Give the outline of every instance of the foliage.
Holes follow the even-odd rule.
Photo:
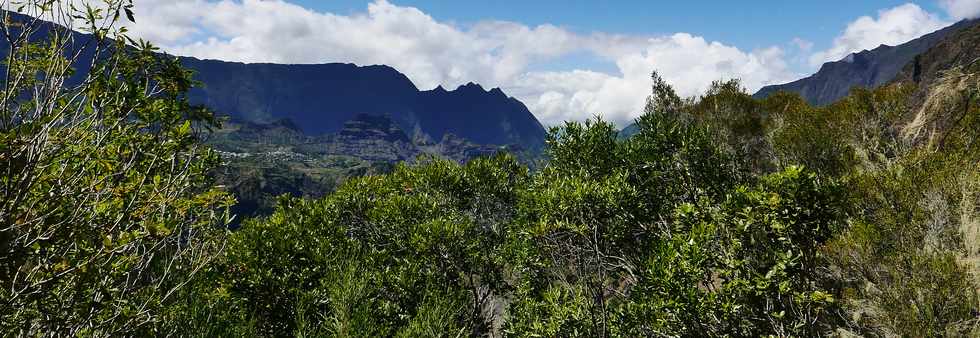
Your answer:
[[[235,236],[228,256],[212,269],[208,284],[223,305],[202,313],[251,315],[230,319],[226,325],[262,335],[375,335],[634,336],[813,336],[844,332],[868,335],[931,335],[970,334],[978,296],[965,251],[978,248],[962,235],[976,227],[976,175],[963,168],[977,164],[970,131],[929,124],[930,131],[951,141],[931,142],[937,136],[913,139],[903,136],[903,124],[918,114],[902,101],[903,86],[856,91],[842,101],[828,107],[811,107],[794,95],[776,94],[762,101],[749,98],[735,82],[719,82],[703,97],[682,100],[656,75],[646,114],[637,120],[635,134],[624,139],[602,119],[567,123],[550,131],[546,165],[532,173],[510,157],[485,158],[462,165],[435,159],[399,166],[389,174],[353,179],[322,200],[283,199],[271,218],[248,221]]]
[[[681,204],[717,200],[741,178],[734,158],[712,144],[708,130],[681,121],[674,110],[681,102],[663,82],[657,82],[645,115],[637,120],[638,133],[620,143],[612,126],[599,120],[581,123],[571,122],[553,130],[549,142],[550,165],[537,174],[519,204],[525,229],[520,233],[527,253],[519,268],[521,300],[513,304],[509,331],[552,335],[548,330],[565,327],[581,335],[592,336],[608,335],[629,290],[637,281],[650,252],[662,242],[670,240],[674,208]],[[557,312],[543,311],[550,307],[549,300],[576,303],[580,312],[568,313],[564,307]],[[538,321],[556,322],[540,328]],[[546,318],[551,315],[573,316],[569,318]]]
[[[29,2],[27,10],[59,19],[56,13],[68,13],[84,21],[95,40],[84,42],[66,28],[36,21],[4,20],[4,29],[20,33],[8,35],[0,131],[0,312],[0,329],[6,335],[108,335],[154,329],[161,323],[161,310],[191,278],[221,250],[227,217],[223,211],[234,199],[209,185],[207,173],[218,162],[215,154],[197,144],[197,128],[213,126],[210,111],[188,104],[185,94],[192,84],[190,74],[173,59],[158,55],[151,45],[126,39],[123,30],[115,31],[108,29],[121,13],[129,15],[131,3],[110,0],[101,7],[66,8],[60,3]],[[81,53],[95,53],[95,62],[89,66],[75,62]],[[87,74],[79,81],[73,81],[74,67],[87,67]]]
[[[115,2],[115,12],[85,9],[99,54],[84,76],[72,83],[76,64],[59,49],[75,36],[54,28],[40,42],[9,44],[0,146],[2,204],[0,208],[0,327],[6,335],[355,336],[738,336],[954,336],[979,334],[977,274],[980,264],[980,154],[976,146],[980,109],[980,73],[971,65],[953,68],[923,89],[904,84],[855,90],[831,106],[812,107],[793,94],[776,93],[760,101],[749,96],[738,81],[715,82],[703,96],[682,98],[656,73],[647,107],[628,138],[599,118],[552,127],[547,142],[547,163],[532,171],[511,154],[484,157],[463,163],[426,156],[386,169],[350,162],[361,173],[320,198],[279,197],[271,216],[246,220],[225,240],[229,196],[214,187],[209,177],[228,179],[250,168],[228,166],[215,171],[219,158],[200,144],[198,130],[217,124],[206,109],[189,105],[185,93],[194,84],[188,72],[147,45],[92,25],[100,15],[130,15],[128,3]],[[313,168],[292,165],[238,186],[245,199],[271,195],[265,184],[307,187],[340,181],[330,172],[315,173],[324,181],[308,181]],[[231,137],[221,141],[243,149],[265,141]],[[288,131],[259,132],[275,142],[293,142]],[[927,91],[922,105],[909,93]]]
[[[508,241],[507,219],[512,217],[516,189],[527,179],[527,171],[510,156],[473,160],[463,167],[445,160],[431,159],[416,167],[400,165],[389,175],[357,178],[347,182],[335,194],[318,201],[284,198],[269,220],[248,222],[234,235],[225,260],[215,268],[221,286],[237,299],[229,311],[252,314],[259,333],[270,335],[285,333],[317,332],[338,335],[409,335],[413,332],[440,332],[455,336],[485,333],[498,317],[494,307],[505,290],[501,252]]]

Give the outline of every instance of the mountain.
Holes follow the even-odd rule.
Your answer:
[[[304,133],[312,136],[340,131],[346,122],[361,114],[389,117],[412,136],[439,140],[449,133],[480,144],[501,145],[515,144],[534,149],[544,145],[545,130],[523,103],[506,95],[499,89],[486,90],[478,84],[470,83],[449,92],[441,87],[422,92],[403,74],[388,66],[361,66],[340,63],[301,65],[271,64],[250,64],[198,59],[185,57],[180,59],[185,66],[195,71],[195,79],[203,83],[203,87],[193,90],[191,94],[192,101],[206,105],[237,120],[262,123],[288,119],[300,127]]]
[[[277,195],[288,194],[295,196],[320,197],[330,192],[349,177],[388,172],[397,162],[414,162],[424,154],[464,162],[480,156],[488,156],[500,152],[508,152],[527,162],[534,160],[534,153],[515,145],[505,147],[477,144],[447,132],[437,144],[425,138],[412,138],[394,121],[385,115],[357,114],[335,133],[310,136],[288,118],[267,123],[247,122],[230,122],[210,135],[208,142],[221,154],[225,162],[217,174],[218,181],[236,195],[239,201],[234,210],[235,214],[250,216],[271,213]]]
[[[976,20],[974,25],[953,33],[925,52],[918,55],[910,62],[904,66],[894,79],[895,82],[906,82],[915,84],[919,89],[916,94],[919,99],[923,99],[928,85],[932,83],[945,71],[954,67],[980,63],[980,20]]]
[[[917,100],[922,101],[929,84],[937,78],[941,72],[955,66],[976,62],[980,55],[980,18],[962,21],[904,44],[892,47],[883,45],[870,51],[866,50],[861,52],[852,54],[840,61],[825,63],[815,75],[785,84],[764,87],[752,96],[761,99],[779,91],[795,92],[813,105],[824,105],[832,103],[846,96],[854,86],[870,88],[894,82],[910,82],[918,85]],[[636,124],[630,124],[621,130],[618,135],[619,139],[627,138],[638,132]]]
[[[639,126],[635,123],[631,123],[618,132],[617,137],[620,140],[624,140],[629,138],[639,133]]]
[[[449,92],[441,87],[422,92],[403,74],[385,65],[361,66],[339,63],[298,65],[258,63],[250,64],[180,57],[182,64],[195,72],[194,78],[204,85],[191,91],[190,96],[193,103],[208,105],[217,113],[238,122],[266,123],[288,119],[309,136],[338,132],[358,114],[388,116],[412,136],[440,140],[449,133],[475,143],[491,145],[517,145],[529,149],[543,148],[546,131],[524,104],[498,89],[487,90],[477,84],[469,83]],[[83,79],[94,53],[88,42],[92,40],[92,35],[75,32],[76,47],[83,51],[76,65],[78,72],[68,83],[76,83]],[[43,21],[31,40],[42,41],[57,25]],[[32,17],[10,12],[10,21],[31,22]]]
[[[181,57],[179,61],[194,72],[193,78],[204,85],[188,93],[191,102],[208,106],[218,114],[229,118],[220,129],[206,135],[206,142],[222,155],[224,163],[214,174],[219,183],[235,194],[239,202],[234,208],[235,214],[246,216],[268,214],[281,194],[311,197],[323,196],[351,177],[389,172],[398,162],[413,162],[424,154],[464,162],[476,157],[508,152],[530,164],[544,146],[546,131],[524,104],[496,88],[488,90],[472,82],[450,91],[440,87],[430,90],[420,90],[403,74],[386,65],[362,66],[341,63],[296,65],[258,63],[250,64]],[[75,47],[82,50],[75,66],[77,71],[67,83],[81,83],[95,55],[91,35],[74,32]],[[65,29],[43,21],[31,41],[43,41],[56,29]],[[34,18],[10,12],[10,21],[28,22]]]
[[[779,91],[787,91],[797,93],[810,103],[816,105],[827,105],[847,95],[853,86],[872,88],[891,82],[900,71],[920,54],[935,46],[948,36],[970,27],[977,25],[980,20],[974,20],[964,20],[950,26],[897,46],[882,45],[872,50],[866,50],[852,54],[838,61],[825,63],[818,72],[808,77],[785,84],[766,86],[753,95],[759,99]]]

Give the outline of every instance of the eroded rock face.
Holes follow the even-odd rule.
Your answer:
[[[365,114],[358,114],[355,118],[344,123],[344,126],[338,134],[338,138],[356,140],[381,139],[390,142],[397,142],[412,143],[407,134],[394,123],[390,118]]]
[[[357,157],[369,161],[381,161],[392,162],[412,160],[420,154],[419,149],[401,128],[389,118],[385,116],[358,114],[351,120],[344,123],[344,128],[331,138],[331,142],[327,146],[327,153]]]
[[[446,157],[460,162],[464,162],[474,158],[485,156],[491,156],[501,151],[500,147],[488,145],[479,145],[458,137],[452,134],[446,134],[441,141],[434,148],[434,153],[441,154]]]
[[[478,157],[491,156],[501,151],[502,147],[494,145],[481,145],[451,133],[445,133],[439,143],[424,140],[419,142],[409,137],[396,123],[386,116],[360,114],[350,121],[346,122],[344,128],[335,135],[326,138],[330,140],[326,147],[328,154],[352,156],[371,161],[384,161],[388,162],[413,161],[419,156],[425,154],[433,155],[450,159],[460,162],[465,162]],[[519,145],[511,145],[509,149],[521,149]]]

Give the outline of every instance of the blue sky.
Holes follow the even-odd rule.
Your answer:
[[[439,20],[465,25],[490,19],[519,22],[528,25],[554,24],[583,34],[595,31],[651,35],[687,32],[699,35],[711,40],[723,41],[743,49],[753,49],[791,42],[795,37],[814,42],[814,48],[820,49],[828,47],[849,22],[860,16],[873,15],[879,10],[896,7],[911,1],[885,0],[825,0],[783,1],[765,0],[739,1],[653,1],[631,0],[598,1],[592,0],[529,0],[455,1],[438,0],[406,1],[393,0],[392,4],[415,7]],[[316,10],[341,14],[355,14],[363,11],[371,1],[359,0],[294,0],[296,4]],[[941,13],[938,3],[934,1],[912,1],[926,11]]]
[[[441,86],[451,89],[472,81],[489,88],[498,87],[525,103],[542,122],[549,125],[566,120],[581,120],[597,114],[623,126],[639,114],[649,91],[649,72],[656,71],[683,95],[698,95],[713,81],[738,78],[750,93],[765,85],[789,82],[812,73],[824,62],[838,60],[851,53],[885,44],[896,45],[944,27],[960,19],[980,16],[980,0],[742,1],[654,1],[514,0],[479,1],[413,0],[136,0],[137,23],[130,27],[134,33],[175,54],[239,62],[388,64],[406,75],[422,90]]]

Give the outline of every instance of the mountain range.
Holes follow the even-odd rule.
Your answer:
[[[530,149],[539,149],[544,145],[545,130],[525,105],[497,88],[487,90],[478,84],[470,83],[451,91],[438,87],[432,90],[419,90],[405,75],[390,67],[381,65],[365,66],[338,63],[293,65],[275,64],[249,64],[183,57],[182,63],[195,72],[194,78],[204,85],[191,91],[190,97],[193,102],[204,104],[221,114],[225,114],[238,121],[257,123],[265,123],[288,119],[307,135],[313,136],[340,131],[346,122],[361,114],[387,116],[414,139],[440,140],[448,134],[484,145],[517,145]]]
[[[435,156],[461,162],[499,152],[508,152],[530,164],[544,146],[545,130],[524,104],[496,88],[487,90],[478,84],[470,83],[451,90],[438,87],[432,90],[420,90],[403,74],[386,65],[364,66],[338,63],[298,65],[270,64],[250,64],[180,57],[181,64],[194,71],[194,78],[203,84],[188,94],[192,102],[203,104],[230,119],[207,140],[227,162],[217,179],[234,193],[240,202],[233,210],[241,216],[267,214],[273,210],[275,197],[282,194],[311,197],[323,196],[350,177],[389,172],[396,163],[414,161],[423,156]]]
[[[310,137],[340,131],[346,122],[361,114],[385,116],[395,122],[414,139],[440,140],[448,134],[480,144],[501,146],[516,145],[528,149],[539,149],[544,146],[545,129],[524,104],[497,88],[487,90],[478,84],[470,83],[449,91],[441,87],[430,90],[420,90],[405,75],[390,67],[382,65],[362,66],[338,63],[318,64],[295,64],[243,63],[180,57],[181,64],[194,71],[194,78],[203,85],[188,93],[192,103],[203,104],[233,121],[262,124],[288,119]],[[75,44],[81,51],[76,67],[78,71],[69,82],[80,82],[92,60],[91,35],[73,31]],[[43,41],[57,25],[41,21],[31,41]],[[9,11],[9,20],[16,22],[31,22],[35,18]]]
[[[470,83],[449,91],[441,87],[430,90],[419,90],[405,75],[390,67],[382,65],[362,66],[341,63],[292,65],[259,63],[251,64],[181,57],[181,62],[195,72],[194,78],[204,84],[189,94],[193,102],[203,104],[236,122],[264,124],[287,120],[309,137],[339,132],[349,120],[360,114],[384,116],[392,121],[412,139],[425,143],[438,142],[448,135],[483,145],[516,145],[523,149],[536,150],[543,148],[546,131],[524,104],[497,88],[487,90],[478,84]],[[897,46],[880,46],[874,49],[853,53],[838,61],[825,63],[815,74],[789,83],[763,87],[753,95],[760,99],[779,91],[795,92],[813,105],[826,105],[844,97],[854,87],[872,88],[894,81],[904,69],[911,67],[903,80],[919,81],[920,71],[931,72],[944,68],[942,64],[929,65],[937,58],[920,56],[960,32],[976,26],[980,19],[960,21],[950,26]],[[28,21],[32,18],[10,12],[10,21]],[[76,33],[81,43],[92,38],[88,34]],[[85,53],[79,64],[88,64]],[[37,37],[42,39],[45,32],[43,28]],[[947,43],[945,49],[950,50],[953,43]],[[632,127],[624,129],[627,135]]]
[[[294,64],[242,63],[179,57],[179,61],[193,72],[193,78],[201,84],[187,94],[192,103],[206,105],[226,121],[222,127],[207,135],[205,141],[221,154],[225,164],[215,175],[217,180],[235,194],[239,201],[234,213],[241,215],[265,214],[272,210],[276,196],[283,194],[314,197],[328,193],[349,177],[388,172],[397,162],[411,162],[423,156],[434,156],[462,162],[503,151],[513,154],[526,163],[533,162],[544,146],[546,131],[524,104],[497,88],[488,90],[471,82],[450,91],[440,87],[430,90],[419,90],[407,76],[388,66],[381,65],[363,66],[339,63],[317,64]],[[75,74],[66,82],[81,83],[94,57],[91,35],[72,31],[74,44],[80,51]],[[56,29],[65,29],[48,22],[39,22],[38,30],[31,36],[31,41],[43,41]],[[10,12],[8,20],[25,23],[34,21],[32,17]]]

